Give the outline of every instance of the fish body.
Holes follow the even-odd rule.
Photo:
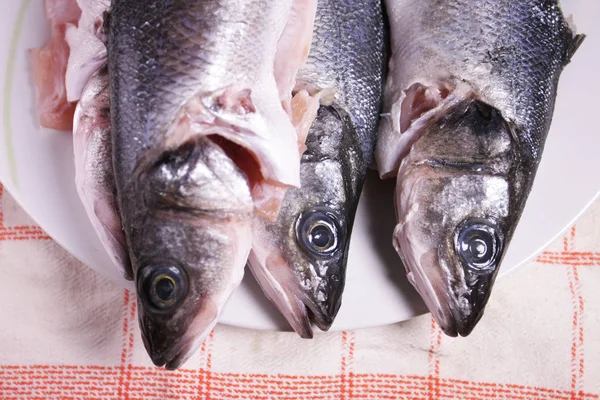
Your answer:
[[[312,337],[311,317],[320,329],[327,330],[331,325],[339,309],[345,281],[345,270],[353,222],[367,168],[371,162],[376,136],[383,85],[384,62],[384,21],[381,1],[376,0],[358,1],[319,0],[311,49],[306,63],[297,74],[296,89],[320,94],[322,104],[308,134],[300,168],[301,187],[287,190],[278,218],[274,221],[256,218],[254,224],[252,249],[249,262],[252,271],[267,296],[273,302],[295,330],[303,337]]]
[[[408,276],[445,333],[452,336],[469,334],[481,317],[500,265],[531,189],[551,122],[559,76],[584,38],[572,32],[556,0],[485,0],[481,1],[463,0],[442,1],[386,0],[391,30],[392,57],[384,95],[384,111],[376,152],[376,161],[381,177],[397,177],[395,202],[398,224],[394,233],[394,245],[406,267]]]
[[[113,163],[119,210],[129,250],[132,272],[136,283],[139,319],[145,346],[155,364],[174,370],[188,359],[216,323],[217,317],[234,289],[239,285],[251,244],[251,231],[255,208],[252,190],[263,183],[278,187],[298,186],[300,161],[295,127],[284,107],[276,77],[278,48],[285,29],[310,31],[287,22],[291,16],[305,15],[309,19],[295,18],[302,23],[311,24],[308,1],[274,0],[251,2],[236,0],[190,1],[174,0],[113,0],[105,24],[110,87],[110,105]],[[290,81],[277,75],[282,82]]]

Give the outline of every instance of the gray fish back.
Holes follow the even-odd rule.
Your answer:
[[[322,87],[332,87],[337,89],[336,107],[342,110],[351,120],[356,130],[357,140],[361,144],[364,160],[367,165],[371,162],[373,148],[376,138],[376,128],[379,117],[383,82],[384,59],[385,55],[383,7],[380,0],[349,0],[342,2],[335,0],[319,0],[311,51],[307,63],[299,73],[298,79]]]
[[[559,76],[582,40],[583,36],[575,36],[569,27],[556,0],[459,0],[445,1],[388,0],[388,5],[393,8],[402,2],[404,13],[397,13],[392,24],[401,43],[394,46],[396,60],[409,60],[402,78],[403,84],[423,75],[436,78],[435,73],[440,70],[471,84],[515,126],[520,140],[531,157],[538,163],[550,124]]]
[[[278,14],[283,7],[276,6],[279,0],[264,0],[260,2],[250,2],[242,0],[113,0],[106,24],[108,35],[108,53],[113,110],[113,124],[116,128],[114,145],[120,160],[119,170],[131,173],[136,160],[131,158],[160,142],[178,110],[201,89],[206,92],[217,90],[240,81],[251,82],[259,80],[263,71],[261,61],[273,56],[269,51],[276,27],[268,25],[266,21],[284,19]]]

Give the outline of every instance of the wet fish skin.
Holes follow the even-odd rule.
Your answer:
[[[169,140],[172,147],[182,143],[190,133],[170,133],[174,120],[189,117],[192,123],[201,124],[205,134],[216,134],[244,148],[256,158],[264,179],[277,182],[284,186],[299,186],[299,155],[296,148],[297,136],[289,118],[281,106],[273,69],[278,40],[282,33],[292,6],[292,0],[264,0],[260,2],[247,2],[239,0],[184,1],[180,0],[159,1],[129,0],[116,0],[111,4],[108,49],[110,56],[111,85],[114,101],[113,121],[127,125],[127,137],[137,140],[115,141],[116,151],[115,167],[124,173],[117,175],[132,176],[139,154],[156,145],[156,141]],[[192,110],[182,109],[183,104],[191,105]],[[120,136],[121,128],[117,128],[116,135]]]
[[[146,349],[156,365],[175,370],[190,357],[217,321],[217,317],[234,289],[239,285],[251,244],[251,229],[254,207],[248,173],[245,155],[250,151],[257,155],[264,177],[292,186],[298,178],[299,159],[294,128],[280,103],[273,73],[273,59],[277,46],[277,24],[283,29],[289,1],[244,2],[233,0],[203,1],[113,0],[107,22],[107,47],[111,96],[111,122],[114,169],[119,206],[137,288],[138,316]],[[279,152],[279,146],[272,147],[262,134],[276,136],[283,141],[273,140],[280,146],[289,138],[292,145]],[[278,154],[270,165],[269,152]]]
[[[310,92],[332,89],[336,92],[333,99],[325,99],[309,132],[300,169],[301,188],[287,190],[277,221],[255,220],[253,246],[249,260],[250,267],[266,295],[278,308],[290,324],[302,337],[308,338],[313,336],[312,321],[322,330],[329,330],[340,307],[345,281],[345,271],[353,223],[367,168],[371,164],[381,103],[385,62],[384,23],[381,1],[352,1],[319,0],[311,49],[306,65],[298,72],[296,88],[306,88]],[[309,239],[312,226],[324,227],[336,240],[327,251],[318,251]]]
[[[496,276],[531,189],[551,122],[559,76],[585,37],[572,33],[556,0],[442,1],[386,0],[392,35],[392,57],[384,98],[384,112],[376,152],[377,164],[382,177],[398,176],[395,204],[399,222],[394,233],[394,245],[406,267],[409,278],[446,334],[453,336],[469,334],[482,316]]]

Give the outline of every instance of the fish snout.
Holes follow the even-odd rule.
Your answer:
[[[142,307],[138,309],[139,321],[142,339],[146,350],[152,361],[158,367],[164,367],[169,370],[175,370],[185,363],[197,350],[216,324],[219,312],[217,303],[212,299],[207,297],[200,301],[197,309],[180,310],[173,312],[167,312],[160,315],[149,312]]]
[[[154,365],[158,367],[164,367],[168,370],[175,370],[185,363],[191,356],[195,352],[195,348],[192,348],[192,343],[189,341],[182,341],[173,347],[165,346],[164,343],[160,344],[147,338],[146,334],[142,333],[142,337],[144,345]]]
[[[496,273],[475,274],[467,273],[467,284],[468,290],[454,299],[454,307],[452,307],[452,315],[455,321],[456,333],[461,336],[468,336],[483,316],[486,305],[491,293]]]
[[[326,277],[321,288],[313,301],[313,306],[310,307],[313,314],[313,322],[321,331],[328,331],[331,327],[341,306],[343,292],[344,290],[344,279],[337,273],[330,276]]]

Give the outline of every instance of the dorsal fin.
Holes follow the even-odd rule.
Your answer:
[[[575,53],[581,45],[587,36],[584,34],[576,34],[572,36],[569,44],[566,51],[566,55],[565,64],[568,64]]]

